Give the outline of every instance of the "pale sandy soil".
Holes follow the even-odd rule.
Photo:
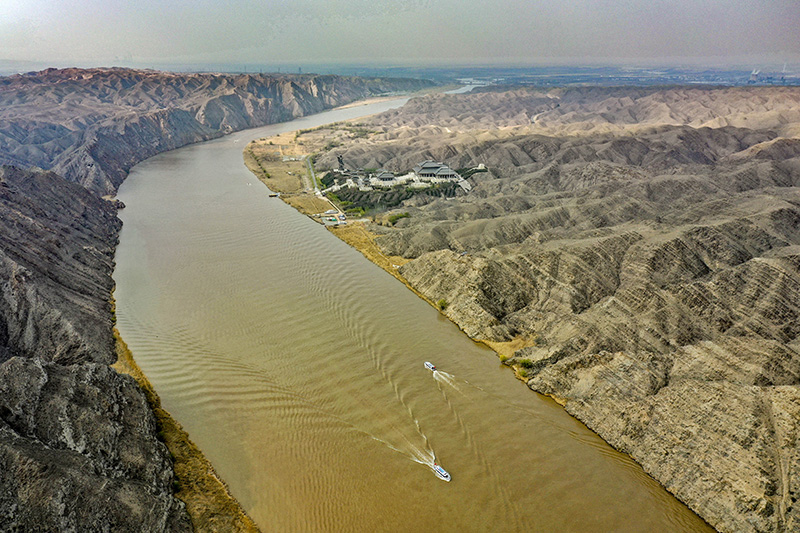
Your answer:
[[[383,97],[376,97],[362,100],[341,106],[340,106],[335,109],[345,109],[363,106],[371,104],[397,99],[399,96],[385,96]]]

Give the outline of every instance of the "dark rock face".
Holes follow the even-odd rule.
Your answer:
[[[155,421],[144,396],[133,379],[116,373],[108,365],[115,360],[110,302],[114,250],[120,225],[114,205],[51,173],[24,171],[10,167],[0,167],[0,418],[0,531],[187,531],[192,529],[183,503],[173,497],[171,462],[165,446],[157,440]]]
[[[28,172],[11,167],[0,167],[0,326],[0,362],[13,355],[67,364],[90,361],[109,364],[114,362],[110,301],[109,296],[113,288],[113,254],[121,224],[112,205],[96,197],[77,184],[69,183],[52,173]]]
[[[734,89],[623,89],[560,89],[544,95],[531,90],[415,99],[407,106],[370,119],[369,127],[382,131],[368,142],[352,143],[336,150],[355,166],[368,161],[400,172],[421,159],[441,159],[455,168],[485,164],[490,172],[473,174],[470,195],[400,208],[411,215],[392,229],[375,226],[383,252],[413,259],[398,271],[430,301],[447,300],[446,315],[473,337],[492,341],[527,340],[508,362],[520,364],[530,388],[553,397],[616,448],[631,455],[643,468],[721,532],[799,531],[800,527],[800,287],[800,158],[795,137],[800,120],[800,92],[796,88]]]
[[[48,531],[176,531],[191,529],[183,504],[172,497],[172,469],[164,445],[155,439],[155,420],[145,399],[133,378],[118,374],[108,366],[91,363],[68,366],[14,357],[0,367],[0,500],[0,526],[3,530]]]
[[[181,74],[113,68],[109,69],[50,69],[37,73],[0,78],[0,162],[23,167],[35,166],[53,171],[100,194],[113,194],[135,164],[159,153],[237,130],[285,121],[374,95],[398,91],[412,91],[434,85],[424,80],[396,79],[370,79],[334,76],[300,75],[263,75]]]

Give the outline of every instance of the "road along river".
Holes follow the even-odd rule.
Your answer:
[[[242,150],[249,140],[383,111],[403,104],[398,100],[332,111],[282,124],[237,133],[156,156],[134,167],[118,194],[126,205],[115,273],[118,326],[138,362],[160,394],[164,406],[185,427],[262,531],[703,531],[709,527],[650,478],[626,456],[616,452],[555,403],[526,389],[490,350],[476,344],[411,291],[319,225],[267,194],[267,190],[242,164]],[[437,478],[430,468],[436,460],[453,475],[450,484]],[[433,361],[439,372],[424,369],[423,362]]]

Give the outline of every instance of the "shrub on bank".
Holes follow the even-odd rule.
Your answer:
[[[400,213],[391,215],[388,217],[388,221],[393,227],[400,219],[405,218],[410,216],[408,212],[403,212],[405,213]]]

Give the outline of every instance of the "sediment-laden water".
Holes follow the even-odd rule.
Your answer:
[[[402,100],[329,112],[288,123],[250,130],[159,155],[136,166],[118,194],[128,207],[120,213],[124,224],[117,253],[116,296],[119,329],[168,410],[183,424],[254,520],[265,531],[700,531],[708,527],[625,456],[616,452],[555,403],[528,390],[487,348],[476,344],[404,286],[320,226],[273,197],[242,163],[242,148],[252,139],[378,112],[402,104]],[[436,478],[430,468],[436,460],[453,475],[450,484]],[[429,360],[440,369],[433,374],[422,365]]]

